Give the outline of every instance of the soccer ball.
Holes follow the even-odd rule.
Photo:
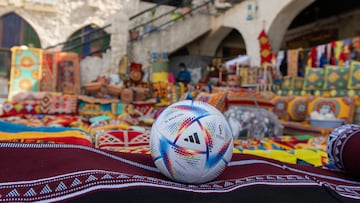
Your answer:
[[[230,161],[232,156],[233,144],[233,137],[231,129],[224,115],[214,107],[209,104],[199,101],[185,100],[173,104],[164,109],[154,123],[151,130],[150,139],[150,147],[153,160],[157,168],[166,176],[172,180],[183,183],[195,184],[208,182],[214,179],[222,173]]]

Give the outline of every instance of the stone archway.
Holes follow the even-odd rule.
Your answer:
[[[206,36],[204,40],[201,44],[200,52],[202,55],[211,56],[215,56],[217,50],[220,44],[227,35],[231,32],[233,28],[229,27],[220,27],[220,28],[210,33]]]
[[[275,51],[279,51],[281,44],[290,24],[299,13],[304,9],[311,4],[317,0],[306,0],[298,1],[294,0],[290,2],[289,3],[289,4],[284,7],[280,11],[276,16],[269,27],[268,31],[268,35],[272,46],[272,51],[277,52]]]
[[[250,1],[244,1],[236,5],[227,11],[222,15],[213,18],[212,27],[212,31],[201,43],[201,54],[214,55],[217,48],[224,38],[232,29],[236,29],[243,37],[247,53],[250,57],[251,65],[260,65],[260,57],[258,40],[258,36],[263,29],[267,32],[274,51],[278,50],[284,37],[289,25],[293,20],[302,10],[315,1],[316,0],[305,0],[301,1],[295,0],[279,0],[275,5],[273,1],[264,0],[258,0],[257,3],[258,10],[255,18],[251,20],[247,19],[247,7]]]

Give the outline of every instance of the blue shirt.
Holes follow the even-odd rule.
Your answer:
[[[180,82],[189,83],[191,80],[191,75],[189,71],[185,69],[183,70],[182,70],[178,73],[177,78],[178,81]]]

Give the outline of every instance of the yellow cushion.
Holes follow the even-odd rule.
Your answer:
[[[308,117],[310,117],[311,112],[316,111],[320,112],[321,108],[323,111],[325,108],[329,109],[333,114],[334,112],[335,117],[339,119],[343,119],[348,123],[352,123],[353,121],[355,105],[355,97],[331,97],[313,96],[309,98],[309,100],[307,114]]]
[[[307,114],[308,96],[295,96],[291,95],[293,96],[289,96],[288,100],[287,111],[289,118],[289,120],[294,121],[304,121],[306,118]]]
[[[278,116],[280,120],[288,120],[288,96],[284,96],[276,95],[269,100],[274,103],[274,108],[273,106],[272,112]]]

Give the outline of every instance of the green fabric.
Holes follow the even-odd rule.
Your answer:
[[[350,67],[350,77],[348,83],[348,89],[360,89],[360,62],[358,61],[352,61]]]
[[[296,77],[294,78],[293,78],[292,82],[292,86],[293,90],[302,90],[304,81],[304,78],[300,77]]]
[[[325,81],[324,88],[325,90],[329,90],[346,89],[349,77],[350,68],[346,67],[330,66],[326,66],[325,71]]]
[[[153,73],[160,72],[169,72],[169,70],[168,63],[166,62],[154,62],[153,65]]]
[[[315,68],[307,67],[305,73],[305,79],[303,87],[303,90],[323,90],[324,86],[325,78],[325,70],[322,68]]]

